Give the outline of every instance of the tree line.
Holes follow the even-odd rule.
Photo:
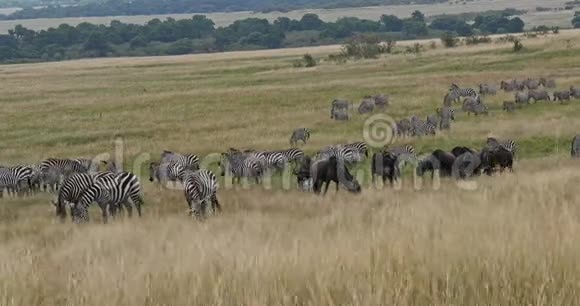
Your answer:
[[[177,20],[170,18],[164,20],[154,19],[143,25],[123,23],[119,21],[113,21],[108,25],[97,25],[84,23],[74,26],[63,24],[55,28],[37,31],[31,30],[19,25],[9,31],[9,35],[0,35],[0,61],[12,62],[73,59],[91,57],[176,55],[180,54],[199,53],[305,46],[341,43],[358,34],[376,35],[381,40],[399,40],[432,37],[438,37],[444,32],[453,32],[459,35],[506,33],[522,32],[525,24],[518,18],[508,18],[504,16],[478,16],[472,25],[464,21],[447,16],[438,18],[428,25],[422,12],[416,10],[410,17],[401,19],[392,15],[384,15],[377,21],[349,17],[341,18],[334,22],[325,22],[314,14],[306,14],[298,21],[281,16],[272,23],[265,19],[251,18],[236,21],[227,27],[216,27],[213,21],[202,15],[196,15],[188,19]]]
[[[37,8],[29,7],[8,15],[0,15],[0,19],[24,19],[105,16],[166,14],[189,13],[225,12],[238,11],[259,11],[263,12],[276,11],[286,12],[292,10],[308,8],[330,8],[386,5],[419,4],[425,4],[446,2],[448,0],[243,0],[163,0],[108,0],[96,1],[77,5],[52,5],[52,2],[48,2],[46,7]]]

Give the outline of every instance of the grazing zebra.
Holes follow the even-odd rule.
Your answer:
[[[80,159],[74,159],[72,160],[80,164],[85,170],[85,172],[87,172],[94,173],[98,171],[99,163],[94,161],[90,159],[78,158]]]
[[[169,181],[174,182],[181,181],[184,174],[185,169],[178,163],[174,161],[171,161],[166,163],[160,164],[155,162],[151,162],[149,166],[149,181],[153,183],[156,179],[158,183],[164,184]]]
[[[325,159],[329,159],[332,157],[336,157],[339,161],[343,161],[347,163],[354,163],[363,161],[362,154],[358,150],[350,147],[346,147],[339,145],[337,146],[330,146],[318,152],[318,160]]]
[[[570,89],[570,93],[571,97],[576,98],[574,99],[579,99],[580,97],[580,88],[574,87],[576,86],[571,86]]]
[[[428,115],[426,119],[426,123],[427,122],[433,125],[437,126],[439,125],[441,120],[441,116],[437,113],[436,114]]]
[[[141,207],[143,203],[139,181],[136,175],[128,172],[122,172],[112,177],[110,176],[94,182],[81,196],[78,202],[73,208],[73,220],[78,223],[89,221],[88,208],[92,202],[97,202],[101,208],[102,212],[103,222],[107,224],[108,214],[107,207],[111,210],[112,215],[121,205],[125,205],[130,218],[132,215],[132,209],[131,202],[135,207],[140,218],[142,214]]]
[[[412,135],[414,136],[435,135],[436,133],[436,126],[426,121],[424,121],[415,116],[414,115],[411,119],[412,126]]]
[[[514,91],[519,90],[519,87],[515,80],[511,80],[513,81],[501,81],[500,85],[500,89],[501,89],[507,92],[511,92]]]
[[[405,118],[403,119],[402,119],[396,123],[396,128],[397,136],[402,137],[400,136],[407,137],[405,136],[410,136],[412,132],[412,125],[410,120]]]
[[[461,88],[457,85],[454,83],[453,83],[448,91],[456,93],[453,95],[461,97],[473,97],[477,96],[477,92],[472,88]]]
[[[444,97],[443,105],[446,106],[450,107],[455,102],[459,102],[461,97],[459,91],[449,91]]]
[[[21,193],[24,189],[31,190],[31,178],[33,174],[33,168],[26,166],[13,166],[15,167],[0,168],[0,197],[3,197],[3,192],[6,187],[8,194],[12,193],[14,194]]]
[[[345,113],[347,118],[346,120],[348,120],[348,111],[349,107],[351,107],[352,103],[351,103],[346,100],[340,99],[336,99],[332,101],[331,106],[331,119],[341,120],[345,120],[344,119],[334,118],[338,115],[336,114],[341,114]]]
[[[50,170],[55,171],[60,175],[66,177],[74,173],[85,173],[89,170],[79,162],[75,160],[67,159],[63,159],[49,158],[49,159],[42,161],[39,166],[42,172],[49,172]]]
[[[479,94],[482,95],[496,95],[497,91],[497,89],[495,85],[485,84],[479,84]]]
[[[400,171],[405,166],[407,162],[413,162],[417,160],[416,149],[411,145],[404,145],[398,146],[388,148],[384,151],[393,155],[397,160],[397,164]]]
[[[533,99],[534,101],[534,103],[541,100],[546,101],[550,101],[551,99],[547,91],[543,90],[535,91],[537,90],[530,90],[528,93],[528,101]]]
[[[517,145],[515,141],[511,139],[502,140],[498,140],[497,138],[492,137],[488,137],[486,141],[487,146],[491,149],[494,150],[501,147],[510,152],[511,152],[514,158],[515,159],[517,151]]]
[[[379,94],[372,97],[375,103],[375,106],[378,108],[383,108],[389,106],[389,96],[387,96],[383,94]]]
[[[234,184],[237,178],[239,184],[241,177],[250,178],[254,178],[258,185],[264,172],[263,162],[260,159],[254,156],[249,156],[240,152],[233,151],[226,153],[222,153],[222,160],[218,164],[221,169],[221,176],[225,176],[227,175],[232,177],[232,184]]]
[[[275,151],[273,152],[281,153],[285,158],[288,162],[293,162],[297,161],[303,157],[305,156],[304,150],[303,152],[302,150],[295,148],[285,150]]]
[[[194,215],[198,218],[205,214],[208,200],[211,202],[211,208],[212,212],[221,211],[221,206],[217,198],[218,182],[216,177],[211,171],[202,169],[195,172],[186,172],[184,179],[184,187],[185,197],[189,207],[190,215]]]
[[[348,109],[333,109],[331,118],[338,121],[347,121],[349,120],[349,116]]]
[[[455,121],[455,112],[453,108],[449,107],[445,107],[441,108],[438,108],[437,111],[438,116],[439,114],[440,120],[439,127],[441,130],[446,129],[450,129],[451,125],[451,121]]]
[[[274,151],[272,152],[260,152],[252,153],[251,156],[253,156],[262,162],[262,165],[265,170],[270,170],[272,169],[277,170],[281,170],[285,167],[288,162],[284,154]]]
[[[86,173],[74,173],[65,180],[59,190],[57,201],[52,202],[56,209],[56,214],[63,222],[66,217],[66,203],[77,203],[79,199],[83,192],[91,186],[94,182],[94,177]],[[71,217],[72,215],[72,207],[71,209]]]
[[[374,99],[368,98],[362,100],[358,108],[359,115],[360,114],[370,113],[373,112],[375,107],[375,103]]]
[[[183,154],[177,153],[170,151],[164,150],[161,156],[161,164],[172,162],[174,162],[182,166],[186,170],[195,171],[199,169],[199,159],[197,155],[191,154]]]
[[[529,78],[523,82],[526,87],[530,90],[537,90],[540,85],[540,84],[539,80],[531,79]]]
[[[310,130],[307,128],[300,128],[295,130],[294,130],[290,138],[290,145],[292,146],[296,146],[299,140],[303,142],[304,145],[310,137]]]

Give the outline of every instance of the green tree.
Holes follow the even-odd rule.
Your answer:
[[[421,22],[425,22],[425,15],[421,12],[419,10],[416,10],[412,13],[411,18],[412,20]]]
[[[380,20],[382,24],[384,27],[385,31],[392,32],[399,32],[402,30],[403,26],[403,21],[396,16],[392,15],[382,15]]]
[[[320,30],[322,27],[324,23],[319,17],[318,15],[314,14],[304,14],[300,21],[300,25],[302,30]]]

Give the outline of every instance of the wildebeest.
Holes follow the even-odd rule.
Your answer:
[[[390,101],[389,96],[387,96],[383,94],[378,94],[380,95],[374,95],[376,96],[372,97],[375,103],[375,106],[378,108],[384,108],[388,106],[389,106]]]
[[[488,175],[492,175],[495,170],[496,166],[500,166],[500,172],[502,172],[507,168],[511,171],[513,171],[513,153],[501,146],[500,146],[493,149],[486,147],[482,149],[481,155],[481,159],[483,166],[484,172]]]
[[[580,158],[580,135],[575,135],[572,140],[571,145],[571,154],[572,158]]]
[[[503,104],[503,110],[507,112],[514,112],[516,107],[516,106],[515,102],[509,101],[504,101]]]
[[[430,171],[433,178],[434,174],[434,170],[438,170],[441,177],[447,177],[452,176],[453,170],[453,166],[455,162],[455,156],[452,154],[439,149],[437,149],[424,159],[420,161],[416,169],[416,174],[419,176],[423,176],[425,172]]]
[[[395,154],[388,152],[379,152],[373,154],[372,159],[371,171],[372,175],[372,182],[375,183],[375,176],[380,176],[384,184],[388,178],[391,185],[393,185],[395,180],[397,180],[400,176],[400,170],[397,163],[397,157]]]
[[[411,134],[413,126],[412,125],[410,120],[405,118],[403,119],[402,119],[396,124],[397,136],[408,136]]]
[[[470,153],[474,153],[475,152],[473,149],[463,146],[456,146],[451,150],[451,154],[452,154],[456,157],[468,152]]]
[[[484,103],[479,100],[481,102],[475,102],[472,100],[467,100],[467,98],[463,105],[462,110],[468,114],[468,116],[472,113],[477,116],[477,115],[482,114],[488,115],[488,108]]]
[[[359,114],[372,113],[375,107],[375,103],[374,99],[363,99],[360,104],[358,108],[358,109]]]
[[[569,101],[570,99],[570,91],[555,91],[553,94],[553,99],[554,101],[558,101],[558,100],[563,103],[565,101]]]
[[[537,90],[530,90],[528,93],[528,101],[533,99],[534,101],[534,103],[541,100],[546,101],[550,101],[551,99],[547,91],[543,90],[535,91]]]
[[[480,175],[482,167],[480,153],[474,150],[467,147],[456,147],[452,150],[452,154],[456,157],[455,162],[453,168],[453,177],[463,179],[474,176]]]
[[[354,193],[361,193],[361,187],[357,180],[352,176],[342,161],[340,161],[335,157],[331,157],[327,159],[318,160],[312,163],[310,168],[310,172],[313,182],[313,191],[316,193],[321,193],[323,184],[327,184],[325,186],[324,194],[328,192],[329,185],[331,181],[336,183],[336,189],[338,192],[339,184],[347,188],[348,191]]]
[[[312,161],[309,156],[304,156],[300,159],[298,168],[293,172],[297,177],[297,183],[299,187],[304,191],[311,191],[311,187],[312,179],[310,169]]]

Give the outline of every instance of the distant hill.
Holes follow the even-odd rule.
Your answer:
[[[262,12],[275,11],[286,11],[309,8],[332,8],[408,4],[428,4],[446,2],[448,0],[134,0],[130,1],[118,0],[113,0],[86,2],[91,0],[62,1],[56,0],[49,1],[45,0],[7,0],[17,3],[26,3],[30,6],[41,5],[46,7],[40,8],[26,8],[8,15],[1,15],[0,19],[25,19],[48,18],[83,17],[134,15],[169,14],[188,13],[198,13],[244,11],[258,11]],[[72,6],[71,3],[80,3]]]

